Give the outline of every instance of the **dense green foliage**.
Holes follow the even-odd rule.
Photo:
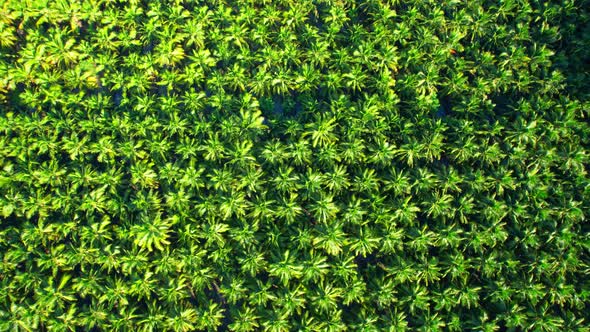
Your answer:
[[[189,331],[193,330],[426,331],[589,331],[590,271],[589,208],[590,18],[588,1],[489,0],[338,1],[322,0],[278,1],[126,1],[3,0],[0,17],[0,331]]]

